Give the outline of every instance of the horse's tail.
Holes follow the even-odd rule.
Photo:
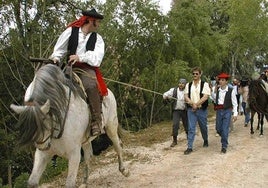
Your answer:
[[[25,148],[31,146],[40,139],[43,139],[44,135],[44,131],[46,128],[43,122],[44,116],[39,106],[27,106],[24,111],[20,113],[18,124],[17,122],[17,127],[19,131],[19,145],[23,148]]]

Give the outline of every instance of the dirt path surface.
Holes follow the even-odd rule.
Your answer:
[[[268,187],[268,131],[264,130],[264,136],[260,137],[257,130],[253,136],[249,134],[250,126],[244,128],[244,116],[239,116],[237,121],[234,125],[234,129],[229,136],[229,146],[226,154],[221,153],[220,137],[216,137],[214,124],[215,120],[210,121],[209,126],[209,148],[202,148],[203,142],[200,132],[196,134],[194,145],[194,151],[189,155],[182,154],[187,147],[186,135],[182,132],[179,136],[179,144],[173,148],[170,148],[171,140],[148,147],[139,146],[135,147],[125,147],[124,150],[125,155],[133,155],[132,159],[126,161],[126,165],[129,169],[131,174],[129,177],[124,177],[118,170],[118,165],[116,162],[104,165],[100,168],[95,169],[90,175],[89,182],[90,187],[131,188],[141,187],[172,188],[181,188],[185,187],[198,188],[219,188],[223,187],[232,188],[263,188]],[[106,160],[115,157],[115,153],[111,150],[105,154]]]

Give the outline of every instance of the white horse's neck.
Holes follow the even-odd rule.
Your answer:
[[[29,101],[31,96],[33,92],[35,80],[35,76],[32,82],[31,82],[26,91],[24,98],[24,102],[28,102]]]

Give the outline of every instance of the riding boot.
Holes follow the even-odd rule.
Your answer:
[[[177,136],[173,136],[173,141],[171,145],[169,146],[171,147],[175,147],[173,146],[177,145]]]
[[[97,88],[89,88],[91,89],[87,89],[86,92],[88,98],[89,108],[91,112],[91,124],[90,126],[91,130],[91,134],[92,136],[96,136],[100,134],[101,134],[102,119],[101,116],[101,98],[99,92]]]

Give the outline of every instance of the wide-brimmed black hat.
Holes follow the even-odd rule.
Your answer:
[[[93,8],[94,9],[83,11],[82,12],[83,15],[86,16],[92,17],[98,19],[103,19],[104,17],[104,16],[100,14]]]

